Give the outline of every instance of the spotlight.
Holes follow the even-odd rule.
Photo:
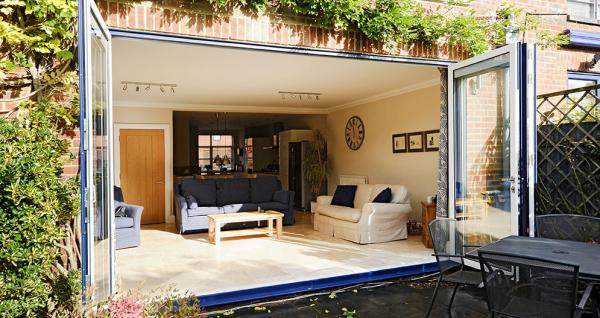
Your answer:
[[[171,88],[172,93],[175,93],[175,89],[176,88],[172,87]]]
[[[123,91],[126,91],[127,89],[127,83],[125,83],[123,87]]]
[[[160,86],[160,90],[163,94],[165,91],[165,90],[163,86]]]
[[[139,92],[140,89],[139,86],[140,85],[136,86],[136,92]]]
[[[145,89],[147,91],[149,91],[151,88],[150,84],[149,86],[148,84]]]

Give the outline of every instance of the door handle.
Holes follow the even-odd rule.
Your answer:
[[[510,177],[508,178],[500,178],[500,181],[505,182],[509,182],[513,183],[517,180],[516,179],[515,177]]]

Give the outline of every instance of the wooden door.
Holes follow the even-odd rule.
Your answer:
[[[144,210],[142,216],[141,223],[146,224],[165,223],[165,167],[164,144],[164,131],[161,129],[120,129],[120,177],[121,187],[123,191],[125,202],[132,204],[144,206]]]

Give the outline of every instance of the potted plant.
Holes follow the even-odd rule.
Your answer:
[[[327,172],[326,168],[327,164],[327,147],[326,140],[318,130],[315,135],[315,139],[311,142],[305,157],[305,177],[310,186],[311,196],[311,212],[314,213],[316,208],[316,200],[320,193],[327,176]]]

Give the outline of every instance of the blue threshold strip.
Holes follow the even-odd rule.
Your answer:
[[[361,273],[338,276],[298,282],[275,285],[242,290],[198,296],[201,307],[208,307],[227,304],[281,296],[285,295],[305,292],[351,285],[404,277],[434,272],[438,270],[438,266],[436,262],[427,263]]]

